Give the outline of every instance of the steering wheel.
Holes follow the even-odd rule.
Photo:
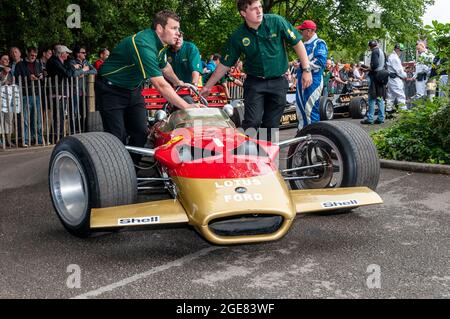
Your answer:
[[[190,95],[194,97],[194,100],[196,100],[207,107],[208,107],[208,103],[205,97],[203,97],[195,86],[189,83],[185,83],[184,86],[178,86],[174,89],[177,94],[181,89],[186,88],[188,88]],[[167,113],[168,111],[172,112],[174,107],[171,103],[167,101],[163,106],[163,110]]]

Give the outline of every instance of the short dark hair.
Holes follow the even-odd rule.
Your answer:
[[[377,40],[371,40],[370,42],[369,40],[368,46],[371,48],[373,48],[377,46],[378,44]]]
[[[180,18],[177,14],[172,11],[168,10],[162,10],[155,14],[154,19],[153,17],[152,28],[154,30],[156,30],[156,26],[159,24],[160,25],[164,28],[167,24],[169,18],[179,22]]]
[[[81,46],[77,45],[73,50],[73,53],[76,54],[80,53],[81,49],[84,49],[86,52],[86,48],[85,46]]]
[[[99,54],[99,56],[109,50],[106,48],[101,48],[99,51],[98,56]]]
[[[245,11],[247,7],[251,5],[258,0],[237,0],[237,7],[239,12],[241,11]]]
[[[213,60],[216,61],[220,59],[221,57],[222,56],[218,53],[215,53],[213,56]]]
[[[36,47],[28,47],[27,49],[27,53],[33,52],[32,51],[37,53],[38,51]]]

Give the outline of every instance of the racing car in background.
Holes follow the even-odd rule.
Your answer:
[[[189,225],[211,243],[224,245],[261,242],[281,239],[288,231],[298,213],[348,211],[356,207],[383,203],[375,190],[379,179],[380,167],[376,149],[368,135],[359,127],[346,122],[321,122],[305,127],[294,138],[276,143],[251,138],[237,129],[230,117],[234,112],[233,107],[175,110],[166,104],[163,109],[156,111],[151,124],[148,147],[141,148],[123,145],[115,136],[102,132],[93,132],[65,137],[54,147],[49,164],[49,189],[56,214],[69,233],[79,237],[88,237],[97,231],[111,231],[128,227],[135,228],[162,225],[172,226],[182,224]],[[138,177],[129,153],[140,154],[152,160],[156,177]],[[138,194],[156,186],[167,192],[171,199],[138,201]],[[278,168],[279,154],[282,148],[288,148],[285,169]]]

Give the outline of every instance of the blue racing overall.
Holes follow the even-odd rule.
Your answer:
[[[323,74],[327,59],[328,53],[326,42],[314,35],[310,40],[304,43],[310,63],[313,81],[311,86],[304,90],[303,91],[301,80],[303,71],[301,67],[298,68],[297,75],[297,92],[296,96],[297,106],[297,114],[299,123],[298,128],[301,129],[306,125],[320,121],[319,103],[323,87]]]

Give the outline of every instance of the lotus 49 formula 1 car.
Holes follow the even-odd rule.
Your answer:
[[[379,162],[373,142],[362,129],[347,122],[324,122],[311,125],[298,132],[296,137],[276,144],[248,137],[236,128],[229,115],[234,110],[226,108],[203,108],[172,111],[169,116],[164,110],[157,110],[152,125],[148,143],[154,146],[141,148],[125,146],[113,135],[102,132],[85,133],[64,138],[54,148],[49,167],[49,183],[51,196],[57,215],[66,229],[73,235],[86,237],[97,231],[110,231],[127,227],[150,227],[154,225],[191,225],[206,239],[215,244],[229,244],[250,243],[277,240],[287,233],[298,213],[345,211],[361,206],[383,203],[381,199],[374,191],[379,179]],[[137,177],[130,153],[140,154],[153,161],[157,177]],[[156,182],[171,195],[170,199],[138,202],[138,193],[152,187]],[[280,149],[289,147],[285,169],[278,169],[278,157]]]

